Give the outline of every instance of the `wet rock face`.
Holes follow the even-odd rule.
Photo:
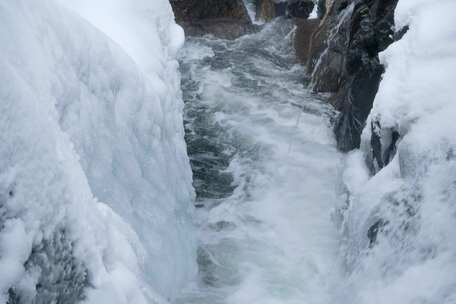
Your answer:
[[[184,28],[187,36],[203,36],[207,34],[210,34],[223,39],[228,39],[232,40],[237,38],[243,35],[251,33],[257,30],[257,27],[248,22],[237,21],[230,18],[219,18],[215,19],[209,19],[199,20],[191,23],[187,23],[181,24]]]
[[[313,10],[315,5],[313,1],[311,0],[297,0],[295,1],[290,1],[288,4],[287,9],[287,13],[290,17],[303,18],[308,18],[311,13]]]
[[[233,39],[254,30],[247,12],[242,0],[171,0],[170,2],[173,8],[177,23],[183,27],[187,35],[196,36],[207,34],[212,34],[219,37],[229,39]]]
[[[294,40],[295,51],[299,61],[304,63],[308,61],[310,57],[311,51],[309,47],[314,33],[317,29],[320,23],[320,19],[296,19],[295,22],[296,26],[296,30]]]
[[[177,21],[192,22],[205,19],[224,18],[230,18],[243,20],[248,19],[248,16],[242,1],[238,0],[170,0],[171,4],[174,10],[175,16]]]
[[[284,16],[292,18],[308,18],[310,14],[313,10],[315,3],[311,0],[298,0],[280,1],[282,2],[271,0],[256,0],[256,19],[259,19],[268,21],[274,18]]]
[[[317,15],[319,19],[323,19],[326,13],[326,0],[318,0],[317,5]]]
[[[256,11],[256,19],[258,20],[262,20],[269,21],[276,17],[285,16],[286,12],[287,4],[286,2],[276,2],[272,0],[257,0],[255,1]]]
[[[394,11],[398,0],[335,0],[327,9],[319,28],[314,34],[311,42],[308,66],[312,76],[312,84],[315,91],[335,93],[331,101],[341,113],[335,126],[335,130],[338,146],[343,151],[348,151],[360,146],[360,136],[373,103],[384,69],[379,60],[378,54],[389,46],[394,40]]]

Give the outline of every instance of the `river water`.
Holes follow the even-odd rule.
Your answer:
[[[176,302],[180,304],[195,303],[271,304],[336,303],[337,299],[332,298],[334,287],[340,279],[340,268],[338,260],[339,237],[334,212],[341,200],[339,193],[341,156],[337,151],[330,125],[334,114],[329,106],[305,88],[305,68],[295,63],[291,44],[294,27],[286,21],[281,20],[267,25],[261,32],[230,41],[213,38],[189,38],[180,56],[185,107],[186,138],[194,175],[194,183],[197,193],[195,222],[199,229],[199,246],[198,253],[199,279],[188,288]]]

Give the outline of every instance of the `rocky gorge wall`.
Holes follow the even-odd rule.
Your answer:
[[[295,44],[297,59],[307,65],[311,88],[318,93],[331,93],[329,101],[340,113],[334,129],[339,149],[347,152],[360,146],[360,136],[373,103],[384,69],[377,55],[401,36],[401,30],[394,28],[394,10],[399,0],[300,0],[292,1],[254,0],[255,19],[265,21],[278,17],[292,18],[296,24]],[[177,22],[184,27],[188,35],[198,35],[211,34],[223,38],[234,39],[255,29],[242,0],[212,0],[196,1],[172,0],[171,3],[175,12]],[[317,14],[310,16],[316,7]]]
[[[311,88],[318,93],[330,93],[328,100],[340,113],[337,119],[334,129],[339,149],[346,152],[359,147],[361,134],[370,111],[380,83],[384,68],[379,59],[379,53],[383,51],[392,43],[403,35],[406,29],[396,29],[394,25],[394,11],[399,0],[292,0],[288,1],[266,0],[254,0],[255,17],[251,20],[242,0],[212,0],[196,1],[172,0],[171,2],[178,22],[184,27],[188,35],[197,35],[212,34],[219,37],[233,39],[256,29],[252,22],[256,20],[269,21],[277,17],[292,18],[296,24],[295,45],[297,59],[306,65]],[[381,158],[380,163],[386,162]]]
[[[399,0],[337,0],[326,2],[325,12],[317,29],[312,35],[308,46],[306,59],[312,87],[315,92],[333,93],[330,101],[340,113],[335,126],[335,132],[339,150],[348,151],[360,147],[360,136],[371,108],[379,86],[384,69],[379,59],[379,54],[400,36],[394,28],[394,10]]]
[[[257,19],[270,20],[275,17],[284,16],[293,19],[296,25],[295,41],[296,58],[307,66],[310,85],[314,92],[321,93],[330,93],[328,100],[340,113],[335,124],[334,130],[339,149],[346,152],[360,147],[361,135],[376,96],[384,69],[379,59],[379,53],[383,51],[392,43],[400,38],[406,32],[407,27],[396,29],[394,23],[394,12],[399,0],[348,0],[290,1],[256,0],[256,11]],[[387,162],[388,153],[380,157],[379,145],[373,144],[379,163]],[[318,14],[310,16],[316,4]]]

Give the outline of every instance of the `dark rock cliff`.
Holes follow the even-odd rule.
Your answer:
[[[343,151],[349,151],[359,147],[361,133],[373,104],[381,79],[384,69],[380,62],[378,54],[389,46],[395,39],[394,18],[394,11],[398,0],[322,0],[316,1],[306,0],[282,2],[271,0],[256,0],[257,18],[268,20],[280,16],[293,17],[297,26],[295,41],[296,54],[299,60],[307,65],[311,86],[315,92],[326,93],[332,93],[329,100],[340,113],[334,128],[339,149]],[[317,2],[319,19],[307,19],[314,7]],[[381,167],[388,157],[377,155],[376,159]]]
[[[311,75],[311,82],[313,89],[317,92],[329,92],[334,94],[330,101],[340,112],[335,127],[335,132],[339,147],[343,152],[359,147],[360,143],[360,136],[373,103],[384,69],[379,60],[378,54],[389,46],[394,40],[394,11],[398,0],[335,0],[326,2],[325,13],[318,28],[314,33],[308,48],[307,64]]]
[[[207,34],[212,34],[221,38],[234,39],[255,29],[252,24],[242,0],[171,0],[170,2],[173,8],[177,23],[183,27],[187,35],[197,36]]]

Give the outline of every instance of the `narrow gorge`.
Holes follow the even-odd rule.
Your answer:
[[[198,195],[196,217],[200,232],[200,244],[198,255],[201,282],[187,291],[177,303],[294,303],[308,300],[310,296],[316,300],[330,302],[332,290],[339,274],[336,260],[339,235],[331,219],[331,211],[337,207],[341,156],[337,150],[330,125],[334,112],[329,105],[306,89],[303,84],[305,69],[295,63],[292,49],[293,25],[290,21],[281,20],[267,25],[260,32],[231,41],[212,38],[190,38],[183,50],[181,58],[188,150],[194,173],[194,183]]]
[[[0,293],[0,304],[394,304],[456,304],[456,245],[453,231],[456,224],[456,127],[453,121],[456,111],[453,85],[456,81],[456,1],[450,0],[6,0],[0,3]]]

